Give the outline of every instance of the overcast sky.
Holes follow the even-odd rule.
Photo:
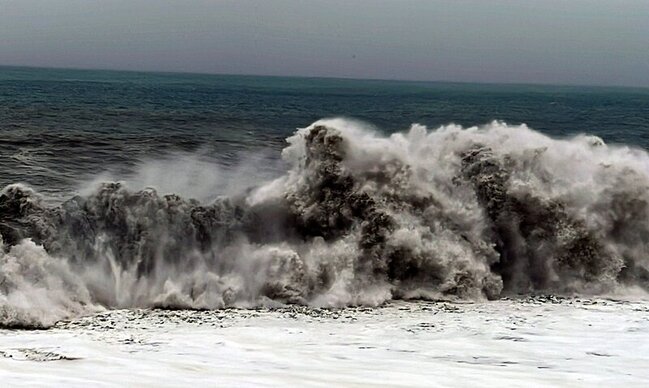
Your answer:
[[[0,64],[16,65],[246,74],[322,76],[393,79],[649,86],[649,0],[454,0],[322,0],[177,0],[0,0]]]

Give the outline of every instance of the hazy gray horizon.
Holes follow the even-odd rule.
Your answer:
[[[367,0],[346,1],[254,0],[226,1],[114,0],[0,1],[0,65],[228,74],[244,74],[469,82],[574,84],[593,85],[649,86],[649,1],[555,0],[542,1],[414,0],[407,1]]]

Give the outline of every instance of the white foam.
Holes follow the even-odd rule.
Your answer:
[[[584,387],[607,385],[644,386],[649,378],[649,346],[647,342],[649,305],[645,302],[619,303],[603,300],[568,300],[560,303],[501,301],[473,304],[417,303],[397,303],[384,308],[368,310],[316,311],[311,310],[188,312],[114,311],[45,331],[0,331],[0,376],[4,385],[79,386],[145,386],[168,387],[194,385],[243,386],[358,386],[413,387],[479,385],[488,387],[515,386],[559,386]]]

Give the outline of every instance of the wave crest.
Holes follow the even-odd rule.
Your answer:
[[[285,303],[331,306],[364,304],[375,305],[393,298],[496,298],[505,293],[555,292],[560,293],[607,293],[625,286],[649,288],[649,175],[649,156],[643,151],[605,145],[599,138],[583,136],[558,141],[525,127],[495,122],[483,127],[463,128],[451,125],[432,130],[416,124],[407,132],[384,137],[362,124],[341,119],[319,121],[293,135],[282,155],[290,167],[282,177],[207,204],[173,195],[159,195],[153,188],[135,192],[118,183],[105,183],[88,195],[74,197],[58,206],[46,205],[33,190],[17,184],[6,187],[0,196],[0,231],[6,244],[0,257],[2,269],[0,325],[17,325],[20,321],[44,324],[95,309],[120,307],[213,308]],[[29,302],[32,293],[41,295]]]

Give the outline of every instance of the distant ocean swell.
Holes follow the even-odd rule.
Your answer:
[[[525,127],[495,122],[481,127],[463,128],[451,125],[432,130],[414,124],[409,131],[384,137],[362,123],[341,119],[330,119],[318,121],[292,135],[281,155],[289,167],[284,175],[209,203],[158,193],[151,187],[137,192],[117,182],[103,183],[89,193],[53,206],[23,184],[8,185],[0,194],[0,231],[3,240],[0,252],[0,326],[48,327],[58,320],[107,308],[148,307],[210,309],[283,304],[322,306],[377,305],[391,299],[492,299],[511,294],[540,292],[594,294],[649,289],[649,154],[638,149],[607,145],[597,137],[584,136],[555,140]]]

